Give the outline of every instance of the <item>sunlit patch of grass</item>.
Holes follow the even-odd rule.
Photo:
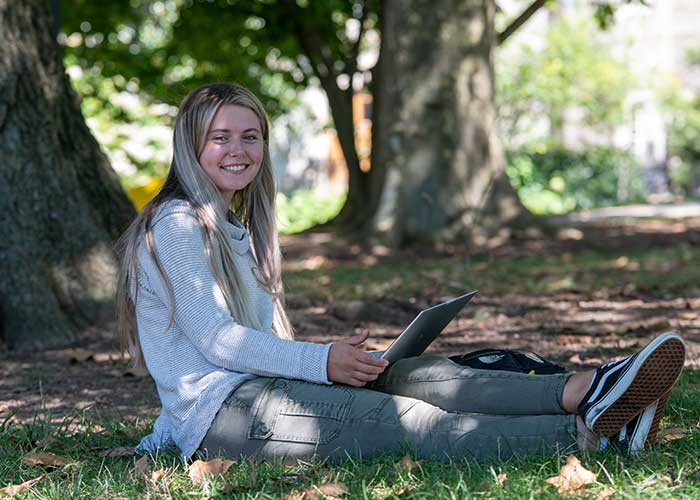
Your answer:
[[[476,288],[491,294],[520,293],[546,294],[567,291],[593,292],[602,288],[619,289],[627,287],[657,293],[700,293],[700,267],[695,264],[700,261],[700,248],[682,245],[672,248],[633,251],[623,253],[601,252],[540,256],[477,257],[469,259],[463,256],[411,259],[405,258],[382,261],[365,266],[357,262],[338,262],[315,269],[306,270],[299,265],[285,272],[285,281],[290,293],[301,293],[321,300],[362,298],[369,299],[388,295],[398,298],[418,297],[429,289],[445,295]]]

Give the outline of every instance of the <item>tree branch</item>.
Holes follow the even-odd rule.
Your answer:
[[[314,30],[307,30],[303,20],[305,14],[294,0],[287,0],[281,3],[286,7],[293,24],[295,36],[302,50],[306,55],[309,60],[314,72],[319,79],[330,78],[335,79],[335,74],[333,61],[328,47]]]
[[[357,39],[352,46],[346,61],[346,65],[351,81],[354,74],[357,70],[358,64],[357,58],[358,59],[361,43],[365,30],[364,26],[367,15],[368,6],[366,2],[362,2],[362,12],[359,21],[359,30]]]
[[[497,44],[500,45],[532,17],[532,15],[545,5],[548,0],[536,0],[528,7],[500,33],[497,36]]]

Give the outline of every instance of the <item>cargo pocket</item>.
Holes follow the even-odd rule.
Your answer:
[[[275,379],[268,384],[257,399],[252,410],[253,417],[248,437],[254,439],[282,441],[323,445],[330,442],[339,435],[346,420],[354,397],[349,387],[337,385],[330,386],[282,379]]]

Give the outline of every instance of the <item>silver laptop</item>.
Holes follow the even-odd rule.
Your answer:
[[[463,307],[477,294],[479,290],[474,290],[460,296],[421,311],[380,357],[386,359],[391,364],[400,359],[421,355],[425,350],[450,322]]]

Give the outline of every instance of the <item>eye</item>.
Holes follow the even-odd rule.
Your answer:
[[[218,142],[224,142],[228,140],[228,137],[223,135],[217,135],[213,137],[212,138],[211,140]]]
[[[251,134],[247,135],[244,135],[243,138],[246,142],[256,142],[258,139],[257,135]]]

